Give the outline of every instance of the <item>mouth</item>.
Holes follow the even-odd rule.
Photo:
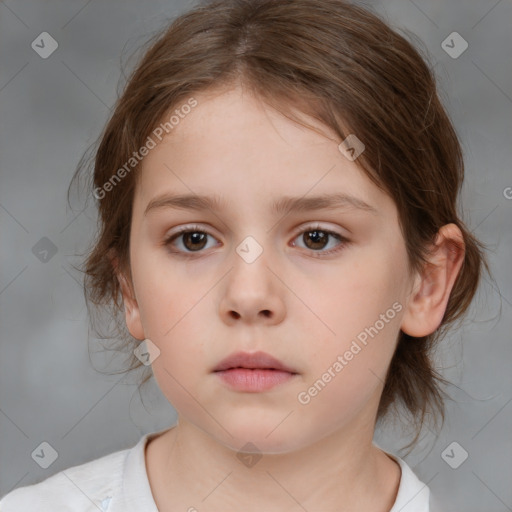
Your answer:
[[[231,388],[238,391],[251,392],[259,392],[268,390],[278,385],[288,381],[299,373],[277,359],[263,352],[251,353],[238,352],[229,356],[218,364],[212,372],[216,374]]]
[[[213,371],[216,372],[241,368],[251,370],[272,370],[286,372],[292,374],[299,373],[289,367],[277,359],[263,352],[250,353],[238,352],[229,356],[223,360],[215,367]]]

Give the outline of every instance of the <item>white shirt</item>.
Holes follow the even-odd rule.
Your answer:
[[[144,434],[134,447],[112,453],[92,461],[63,470],[39,483],[18,488],[5,495],[0,501],[0,512],[82,512],[158,512],[151,490],[146,470],[145,457],[145,447],[148,440],[162,432]],[[401,467],[401,478],[396,500],[390,512],[434,512],[429,506],[430,489],[420,481],[405,462],[398,457],[389,454]]]

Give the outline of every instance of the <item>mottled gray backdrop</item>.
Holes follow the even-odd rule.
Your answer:
[[[94,234],[95,213],[92,201],[86,211],[68,209],[65,194],[81,153],[96,139],[108,117],[121,76],[120,63],[166,22],[193,5],[188,1],[154,0],[5,0],[0,2],[0,227],[0,496],[19,486],[36,483],[61,470],[134,445],[143,433],[161,429],[174,422],[176,415],[153,381],[142,404],[135,382],[120,375],[106,376],[92,368],[87,347],[88,321],[78,272],[73,269]],[[438,439],[428,430],[415,451],[404,458],[444,504],[446,512],[503,512],[512,510],[512,354],[511,331],[512,274],[511,270],[512,164],[512,2],[508,0],[393,0],[367,1],[365,5],[384,15],[394,27],[412,31],[425,43],[434,62],[442,97],[463,144],[467,171],[462,200],[464,218],[474,233],[491,247],[490,260],[496,282],[486,279],[462,328],[445,339],[438,359],[445,376],[454,383],[448,390],[455,401],[447,403],[448,419]],[[399,431],[378,431],[376,441],[390,451],[402,445]],[[58,456],[50,465],[37,456],[41,451]]]

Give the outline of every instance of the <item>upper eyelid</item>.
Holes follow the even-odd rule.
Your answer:
[[[341,245],[351,242],[348,237],[328,227],[322,226],[320,221],[311,221],[310,223],[297,228],[294,232],[292,240],[298,237],[302,233],[315,230],[316,229],[324,232],[337,239]],[[171,245],[185,233],[192,232],[200,232],[213,237],[216,239],[218,238],[210,232],[198,225],[194,225],[188,226],[186,225],[181,227],[175,232],[164,237],[164,245]],[[327,253],[331,251],[318,251]]]
[[[295,236],[300,233],[310,230],[316,229],[324,231],[331,234],[346,238],[342,233],[340,233],[334,229],[327,226],[323,226],[321,221],[312,221],[295,229],[294,230]],[[186,225],[181,227],[180,227],[173,233],[166,236],[166,239],[171,239],[180,235],[186,232],[202,232],[212,236],[214,236],[208,229],[198,225],[192,225],[188,226]]]

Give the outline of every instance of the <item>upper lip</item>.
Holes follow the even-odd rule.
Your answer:
[[[271,369],[285,371],[291,373],[297,373],[297,372],[269,354],[262,352],[251,353],[243,352],[238,352],[232,354],[223,360],[215,367],[213,371],[222,371],[234,368],[261,369]]]

